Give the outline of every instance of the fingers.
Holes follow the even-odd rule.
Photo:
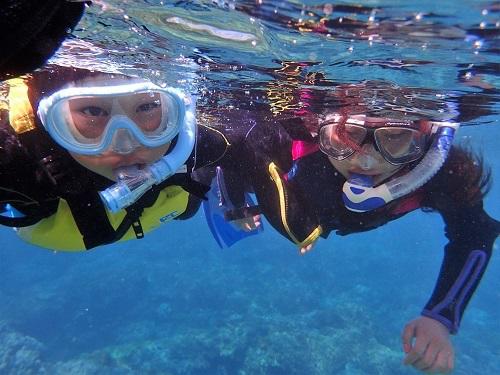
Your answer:
[[[247,224],[248,229],[249,231],[254,230],[260,227],[261,225],[260,216],[258,215],[254,216],[253,216]]]
[[[414,336],[415,338],[416,332],[416,328],[415,324],[411,323],[410,323],[405,326],[402,335],[403,351],[407,354],[410,352],[412,344],[412,340]]]
[[[428,366],[423,360],[426,353],[427,347],[428,349],[429,342],[425,341],[421,339],[417,338],[414,345],[406,356],[404,360],[404,364],[413,366],[419,369]]]
[[[301,255],[305,254],[310,251],[313,247],[313,243],[310,244],[304,247],[300,248],[300,253]]]
[[[453,370],[454,366],[454,355],[453,350],[447,347],[443,347],[437,354],[433,363],[429,367],[422,369],[428,373],[449,373]]]
[[[432,373],[436,366],[437,365],[436,361],[439,352],[439,348],[436,348],[436,345],[429,344],[426,349],[422,356],[415,361],[412,365],[416,368],[420,370]]]
[[[260,215],[256,215],[256,216],[240,219],[232,221],[236,226],[242,230],[246,231],[250,231],[254,230],[258,228],[262,225]]]
[[[448,373],[452,371],[454,366],[454,356],[453,349],[450,344],[437,342],[438,341],[430,341],[418,338],[418,335],[416,341],[404,360],[404,364],[413,366],[413,367],[427,373]]]

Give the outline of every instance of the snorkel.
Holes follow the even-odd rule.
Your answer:
[[[447,122],[430,122],[433,127],[431,133],[434,139],[429,150],[419,163],[408,173],[387,182],[381,185],[374,187],[372,178],[366,175],[354,174],[344,183],[343,190],[343,200],[346,207],[350,210],[356,212],[365,212],[373,210],[382,206],[396,199],[406,195],[416,190],[430,180],[438,171],[443,165],[447,157],[452,144],[455,133],[459,127],[459,123]]]
[[[159,184],[177,172],[189,157],[195,145],[196,129],[195,109],[192,99],[185,106],[186,107],[183,119],[179,119],[181,125],[179,131],[177,142],[173,150],[156,162],[141,169],[136,165],[119,168],[115,172],[118,181],[111,187],[99,193],[107,208],[112,212],[116,212],[129,206],[135,202],[154,185]]]

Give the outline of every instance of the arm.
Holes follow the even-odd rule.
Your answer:
[[[454,366],[454,351],[448,334],[457,332],[464,311],[483,275],[490,258],[493,244],[500,231],[500,223],[488,216],[480,206],[475,206],[451,213],[447,212],[443,214],[446,224],[446,233],[450,241],[445,248],[445,255],[437,283],[431,298],[422,312],[422,316],[412,321],[405,326],[402,336],[403,348],[406,355],[404,363],[426,372],[450,372]]]
[[[493,219],[484,211],[482,202],[491,182],[491,176],[480,157],[467,150],[454,147],[451,151],[448,159],[440,172],[429,184],[429,206],[439,211],[444,220],[446,236],[449,241],[445,248],[445,253],[440,273],[433,294],[424,309],[423,315],[434,318],[444,324],[452,334],[457,332],[463,313],[483,274],[490,258],[494,242],[499,233],[499,222]]]
[[[463,207],[453,212],[442,212],[446,225],[446,235],[449,241],[445,248],[445,254],[440,273],[433,294],[421,314],[439,321],[446,326],[451,333],[457,332],[465,309],[480,281],[490,259],[494,242],[500,231],[500,223],[487,215],[481,204],[470,208]]]
[[[267,118],[259,119],[252,118],[248,131],[240,138],[240,142],[231,142],[232,152],[221,164],[224,174],[228,194],[233,203],[237,207],[244,203],[243,196],[245,191],[251,191],[255,193],[262,212],[270,222],[274,228],[301,248],[305,248],[314,241],[321,232],[315,216],[308,213],[310,207],[303,207],[306,201],[299,190],[283,178],[283,174],[287,172],[292,166],[291,153],[291,138],[276,120]]]
[[[489,185],[489,173],[484,172],[482,160],[472,157],[471,153],[453,147],[444,168],[426,185],[427,195],[426,206],[435,209],[441,213],[445,222],[446,235],[449,241],[445,248],[445,253],[440,272],[433,294],[422,312],[422,316],[405,325],[402,336],[404,351],[406,355],[404,363],[426,372],[450,372],[454,366],[454,351],[448,334],[457,332],[464,311],[482,277],[490,258],[494,242],[500,231],[500,223],[490,217],[483,209],[482,198]]]

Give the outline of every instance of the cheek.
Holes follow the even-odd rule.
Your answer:
[[[328,157],[330,158],[328,158],[332,166],[340,173],[345,177],[348,178],[349,174],[349,168],[351,164],[350,163],[347,158],[341,161]]]
[[[384,169],[386,173],[390,173],[393,172],[393,173],[397,171],[402,167],[400,166],[396,166],[386,162],[385,164],[385,168]]]
[[[96,157],[82,155],[72,154],[72,157],[81,165],[87,169],[93,172],[111,179],[115,178],[114,177],[112,165],[113,165],[113,160],[105,157],[99,156],[94,156]]]
[[[142,149],[139,151],[140,157],[144,162],[148,163],[152,163],[159,160],[160,159],[164,156],[169,146],[169,144],[163,146],[150,149]]]
[[[85,167],[89,169],[92,169],[99,166],[100,165],[102,165],[102,163],[99,156],[93,157],[82,155],[75,154],[71,154],[74,159],[80,164]]]

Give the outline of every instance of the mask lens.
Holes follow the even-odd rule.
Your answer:
[[[342,125],[338,124],[330,124],[322,127],[320,131],[320,149],[326,154],[340,160],[350,156],[359,146],[363,141],[367,134],[367,130],[360,126],[349,124]]]
[[[135,138],[135,143],[139,143],[147,147],[156,147],[170,142],[178,132],[182,116],[181,100],[175,94],[159,90],[145,90],[134,93],[127,92],[110,95],[74,95],[60,100],[54,104],[52,114],[52,132],[60,139],[69,144],[72,151],[102,150],[107,147],[113,138],[115,133],[121,129],[126,129],[129,135]]]
[[[153,135],[163,131],[168,121],[164,121],[165,123],[163,127],[161,126],[163,122],[162,119],[163,115],[161,94],[152,92],[150,93],[141,93],[124,96],[118,99],[118,102],[123,114],[129,118],[145,135],[149,134]],[[168,116],[167,112],[164,116]]]
[[[67,124],[70,128],[71,133],[82,143],[91,143],[101,138],[110,119],[113,106],[113,100],[109,98],[93,97],[78,97],[67,100],[65,117]]]
[[[423,154],[426,138],[424,134],[414,129],[393,127],[388,127],[384,128],[375,129],[375,139],[379,148],[388,161],[394,163],[406,163],[417,159]]]
[[[178,132],[179,114],[179,110],[174,98],[164,93],[146,93],[141,95],[135,107],[135,116],[132,118],[139,127],[145,136],[151,139],[163,138],[165,137],[170,138]]]

